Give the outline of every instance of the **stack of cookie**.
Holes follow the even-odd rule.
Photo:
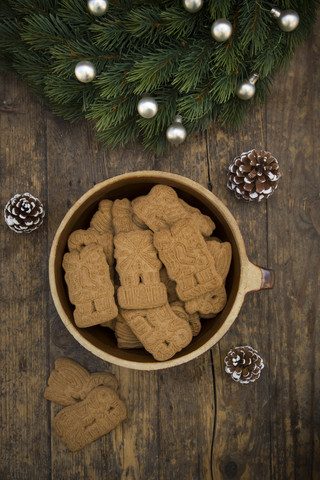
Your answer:
[[[197,335],[201,328],[200,318],[212,318],[224,308],[227,299],[225,284],[231,261],[231,245],[211,236],[215,226],[213,220],[180,199],[173,188],[163,185],[155,185],[148,195],[129,200],[102,200],[90,223],[90,229],[73,231],[68,240],[69,252],[64,255],[63,264],[70,301],[75,305],[74,320],[78,327],[88,327],[99,324],[114,329],[119,348],[145,348],[158,361],[168,360],[191,342],[193,336]]]
[[[58,358],[55,363],[55,368],[48,379],[48,386],[45,390],[44,397],[49,400],[65,407],[55,417],[53,423],[54,430],[70,450],[75,452],[117,427],[127,416],[126,406],[119,397],[117,393],[118,383],[116,378],[108,373],[98,372],[90,374],[84,367],[68,358]]]

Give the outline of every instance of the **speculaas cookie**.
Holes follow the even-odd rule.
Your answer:
[[[212,291],[200,296],[185,302],[185,308],[188,313],[192,314],[196,312],[207,315],[216,314],[220,312],[225,306],[227,300],[227,296],[226,291],[224,285],[221,285]]]
[[[157,361],[164,361],[170,359],[178,352],[188,345],[192,339],[192,333],[191,328],[188,322],[174,314],[168,303],[160,307],[141,310],[123,310],[121,313],[131,329],[144,346],[146,350],[150,352]]]
[[[99,386],[89,392],[85,399],[73,405],[64,408],[54,418],[53,426],[55,432],[72,452],[78,451],[97,439],[106,434],[116,427],[126,418],[127,414],[125,405],[120,399],[117,394],[113,389],[103,386]]]
[[[168,299],[169,304],[176,301],[180,301],[176,291],[176,282],[175,282],[169,278],[168,274],[165,267],[162,267],[160,271],[160,279],[163,284],[164,282],[165,288],[166,286]]]
[[[190,314],[197,312],[204,318],[206,316],[212,318],[224,308],[227,300],[227,293],[223,284],[214,290],[199,297],[186,302],[185,307]],[[216,269],[221,278],[224,283],[230,267],[232,252],[231,244],[228,242],[219,242],[213,239],[206,242],[209,251],[213,258]]]
[[[104,233],[100,233],[93,228],[90,228],[86,230],[80,229],[75,231],[71,233],[68,239],[68,247],[70,252],[75,250],[79,252],[86,246],[92,244],[97,244],[102,246],[109,266],[110,267],[114,264],[113,248],[113,235],[108,232]]]
[[[113,234],[112,213],[112,209],[113,201],[109,200],[110,199],[106,199],[100,201],[97,212],[93,216],[90,223],[90,227],[95,229],[100,233],[104,233],[108,232]]]
[[[190,314],[186,311],[184,307],[184,303],[181,301],[177,301],[170,303],[170,307],[175,314],[176,315],[185,320],[188,322],[191,328],[193,336],[197,336],[200,332],[201,328],[201,323],[199,315],[197,312]]]
[[[218,315],[216,314],[202,314],[200,311],[199,313],[200,319],[212,319],[216,317]]]
[[[132,218],[133,214],[131,203],[127,198],[122,199],[118,199],[113,202],[112,213],[112,218],[113,226],[115,234],[122,232],[129,232],[133,230],[137,230],[139,229],[135,223],[134,223]]]
[[[206,242],[208,249],[214,260],[216,269],[224,283],[225,281],[230,267],[232,256],[232,248],[230,242],[223,242],[219,241],[219,242],[215,239],[211,239]]]
[[[143,345],[133,332],[121,314],[122,309],[116,319],[115,330],[115,335],[117,339],[117,343],[118,347],[124,349],[143,348]]]
[[[90,391],[99,386],[103,385],[116,390],[118,386],[117,379],[111,374],[102,372],[98,372],[90,374],[84,367],[71,359],[62,357],[64,358],[58,358],[55,362],[55,369],[52,371],[48,380],[48,386],[45,390],[44,397],[48,400],[64,406],[75,404],[86,397]]]
[[[198,229],[190,219],[183,219],[178,221],[169,229],[164,229],[154,233],[154,244],[159,254],[161,260],[165,266],[169,277],[177,283],[176,290],[180,300],[187,301],[200,296],[217,288],[222,284],[222,279],[218,274],[215,267],[213,258],[209,252],[204,239]]]
[[[215,227],[214,223],[211,218],[203,214],[197,209],[188,205],[180,199],[174,189],[165,185],[155,185],[151,190],[148,195],[139,197],[132,201],[133,210],[136,216],[141,220],[152,230],[156,232],[164,228],[169,228],[180,219],[186,218],[191,220],[195,226],[203,235],[210,236]]]
[[[68,288],[70,302],[75,305],[74,316],[74,320],[78,327],[87,327],[102,323],[111,320],[117,316],[118,312],[114,297],[114,287],[111,281],[109,267],[107,263],[105,254],[101,245],[91,244],[84,247],[80,252],[74,251],[65,254],[62,265],[65,271],[65,278]]]
[[[133,211],[132,219],[134,224],[141,230],[148,230],[149,227],[136,215],[135,215]]]
[[[113,274],[111,277],[114,286],[115,292],[115,300],[116,298],[116,293],[120,285],[120,280],[118,275],[116,271],[114,269]],[[106,322],[101,323],[100,326],[105,327],[107,327],[114,331],[115,330],[116,320],[117,317],[113,319]]]
[[[117,298],[120,307],[124,309],[131,309],[154,308],[165,304],[167,300],[167,294],[165,286],[160,280],[159,271],[162,265],[157,256],[157,253],[153,245],[153,233],[149,230],[142,231],[138,230],[129,232],[122,232],[114,237],[115,250],[114,254],[117,261],[116,269],[120,277],[121,285],[117,291]]]
[[[115,330],[116,318],[113,319],[106,322],[101,323],[100,326],[109,328],[114,331]]]

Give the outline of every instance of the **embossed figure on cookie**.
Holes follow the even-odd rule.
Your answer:
[[[127,417],[126,407],[115,392],[115,391],[107,387],[100,386],[89,392],[85,399],[74,405],[68,406],[61,410],[54,419],[53,427],[56,433],[72,452],[78,451],[97,439],[106,434],[119,425]]]
[[[99,202],[98,210],[93,216],[90,223],[90,227],[93,228],[100,233],[105,233],[107,232],[113,234],[112,213],[112,209],[113,201],[108,199],[104,199]]]
[[[230,242],[222,242],[215,239],[211,239],[206,242],[208,249],[214,260],[216,269],[218,273],[221,277],[224,283],[229,271],[232,258],[232,248]]]
[[[167,291],[168,300],[169,304],[176,301],[179,301],[179,298],[176,292],[176,283],[172,280],[169,277],[165,267],[162,267],[160,271],[160,280],[165,284]]]
[[[170,359],[178,352],[188,345],[192,339],[192,332],[189,323],[185,320],[174,314],[174,313],[167,302],[164,306],[152,309],[138,310],[126,310],[121,312],[131,329],[144,346],[146,350],[150,352],[157,361],[164,361]]]
[[[160,278],[159,271],[162,265],[157,256],[157,252],[153,245],[153,233],[149,230],[143,231],[122,232],[115,236],[114,240],[115,248],[114,254],[117,261],[116,269],[119,274],[121,285],[117,292],[118,303],[121,308],[128,309],[154,308],[163,305],[167,300],[167,292],[164,284],[160,282]]]
[[[187,301],[204,294],[217,288],[222,284],[222,280],[216,270],[213,259],[208,250],[207,246],[203,237],[190,219],[183,219],[178,221],[170,229],[165,229],[154,233],[154,244],[159,254],[160,258],[167,270],[169,277],[177,283],[176,292],[181,300]]]
[[[199,297],[186,302],[185,307],[186,311],[191,314],[198,312],[204,318],[213,317],[223,309],[227,301],[227,294],[224,285],[230,266],[232,255],[232,250],[230,242],[223,242],[215,240],[208,240],[206,244],[215,264],[216,269],[222,280],[223,284],[214,290]]]
[[[110,232],[103,233],[99,233],[95,228],[90,228],[86,230],[80,229],[75,231],[71,233],[68,239],[68,245],[69,251],[75,250],[79,252],[86,246],[92,244],[97,244],[102,246],[109,266],[110,267],[114,264],[113,249],[113,236]]]
[[[84,247],[80,252],[74,251],[65,254],[62,265],[65,271],[65,279],[68,287],[69,297],[72,304],[75,305],[74,316],[74,320],[78,327],[88,327],[108,321],[116,317],[118,312],[114,297],[114,287],[111,281],[109,267],[107,263],[105,254],[101,245],[90,244]]]
[[[211,218],[203,214],[197,209],[187,204],[179,198],[174,189],[165,185],[155,185],[151,190],[148,195],[139,197],[132,201],[132,205],[135,215],[141,219],[149,228],[155,232],[171,226],[180,219],[186,218],[190,219],[203,235],[210,236],[215,227],[215,225]]]
[[[58,358],[55,362],[55,369],[52,371],[48,380],[48,386],[45,390],[44,397],[48,400],[64,406],[75,404],[86,397],[90,391],[99,386],[103,385],[116,390],[118,386],[117,379],[109,373],[99,372],[91,374],[82,366],[69,358]]]
[[[185,307],[186,311],[191,314],[198,312],[202,317],[202,314],[207,316],[211,314],[214,315],[222,311],[226,304],[227,298],[226,291],[224,285],[220,285],[220,286],[212,291],[193,299],[186,302]]]

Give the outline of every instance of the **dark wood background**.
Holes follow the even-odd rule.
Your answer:
[[[84,122],[75,126],[58,118],[13,74],[0,73],[0,119],[1,209],[15,193],[31,192],[44,202],[46,213],[45,225],[30,235],[18,235],[8,229],[2,217],[0,228],[1,248],[0,270],[1,282],[1,425],[0,429],[1,453],[0,480],[84,479],[105,480],[203,480],[236,479],[261,480],[320,479],[320,472],[320,367],[319,291],[320,249],[320,144],[319,137],[320,81],[320,36],[318,27],[306,44],[299,48],[289,69],[278,76],[266,104],[251,111],[243,128],[236,133],[214,127],[205,134],[195,136],[160,157],[145,152],[139,144],[109,152],[99,146],[90,127]],[[140,372],[117,367],[98,359],[76,343],[61,322],[52,303],[48,281],[48,255],[55,231],[70,206],[94,184],[118,174],[141,169],[164,170],[182,174],[211,189],[229,208],[239,223],[251,261],[273,268],[276,274],[276,284],[273,290],[248,295],[237,321],[216,347],[196,360],[177,368],[155,372]],[[119,378],[121,396],[127,403],[129,418],[120,427],[76,454],[69,453],[52,432],[51,423],[57,408],[43,399],[44,389],[55,359],[62,356],[72,357],[91,371],[102,370],[111,372]],[[279,160],[283,174],[278,190],[267,202],[248,204],[236,200],[226,187],[226,170],[234,156],[252,148],[270,150]],[[229,348],[246,343],[258,349],[266,364],[259,381],[246,386],[235,383],[224,371],[223,360]]]

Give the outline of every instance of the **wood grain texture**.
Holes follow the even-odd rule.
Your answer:
[[[7,479],[32,478],[35,473],[44,479],[50,469],[50,429],[48,413],[49,409],[42,397],[43,379],[47,376],[49,339],[47,332],[47,299],[48,295],[47,282],[48,271],[47,262],[47,217],[40,230],[31,235],[19,235],[7,228],[2,215],[0,231],[1,253],[1,308],[0,358],[1,372],[1,418],[0,441],[1,449],[0,478]],[[42,199],[46,208],[47,204],[46,153],[45,110],[42,104],[32,96],[25,85],[13,76],[3,75],[0,87],[3,109],[0,116],[1,141],[0,146],[1,170],[1,212],[7,201],[16,193],[31,192]]]
[[[74,126],[54,116],[15,75],[0,73],[0,125],[1,209],[13,194],[29,191],[43,200],[47,214],[44,225],[31,235],[18,235],[8,229],[2,219],[0,230],[2,253],[0,260],[1,295],[1,381],[0,478],[4,480],[63,479],[118,480],[204,480],[259,479],[286,480],[306,478],[318,479],[320,469],[320,390],[319,317],[320,217],[319,65],[320,36],[317,29],[306,45],[299,48],[291,67],[276,78],[272,95],[265,105],[254,109],[243,128],[237,132],[212,128],[207,133],[193,136],[182,147],[174,148],[161,157],[145,152],[139,144],[106,152],[99,146],[89,125],[83,122]],[[236,322],[216,347],[193,362],[171,369],[154,372],[133,371],[105,363],[82,348],[65,329],[56,312],[50,296],[47,274],[48,254],[54,234],[62,218],[73,203],[94,184],[118,174],[141,169],[157,169],[185,175],[213,191],[229,208],[238,222],[246,244],[249,258],[258,265],[273,267],[277,275],[274,291],[249,294]],[[43,399],[43,391],[56,357],[67,356],[81,363],[90,371],[107,371],[116,375],[120,384],[120,395],[128,406],[128,418],[120,427],[76,454],[69,453],[51,430],[52,417],[61,409]],[[226,170],[234,156],[252,148],[269,149],[279,160],[283,175],[277,192],[266,202],[251,204],[240,203],[226,188]],[[265,367],[258,382],[247,386],[234,383],[224,372],[223,358],[232,346],[248,344],[258,349],[265,361]]]

